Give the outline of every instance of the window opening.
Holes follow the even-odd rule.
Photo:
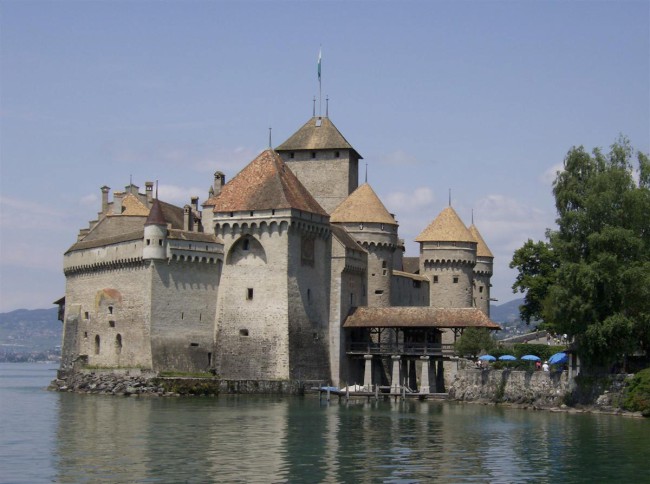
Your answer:
[[[114,320],[110,320],[109,322],[109,326],[112,328],[116,327],[115,326],[115,322]]]
[[[436,275],[433,276],[433,281],[434,283],[438,283],[438,276]]]
[[[249,332],[248,329],[243,328],[239,330],[239,335],[242,336],[249,336]]]
[[[459,282],[459,278],[458,276],[454,276],[453,279],[453,283],[455,283],[455,284]]]
[[[250,241],[247,237],[245,240],[244,238],[242,250],[247,251],[250,249]]]
[[[316,158],[316,152],[311,152],[311,158],[314,159]]]
[[[190,346],[193,347],[197,347],[200,345],[197,343],[190,343]]]
[[[108,310],[109,314],[113,314],[113,306],[108,306]]]
[[[253,288],[247,288],[247,295],[246,299],[248,300],[252,300],[253,298],[254,293]]]
[[[95,337],[95,346],[94,351],[95,349],[95,353],[97,356],[100,352],[100,337],[101,336],[97,335]]]
[[[121,354],[122,346],[122,336],[119,334],[117,334],[115,343],[116,345],[116,352],[118,355]]]

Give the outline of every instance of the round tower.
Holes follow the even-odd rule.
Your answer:
[[[474,274],[473,270],[476,263],[477,243],[472,235],[451,206],[442,211],[438,216],[415,240],[420,243],[420,274],[430,278],[430,306],[446,308],[460,308],[473,307],[473,284]]]
[[[491,285],[490,280],[493,273],[493,263],[494,257],[481,235],[476,226],[472,223],[469,230],[477,243],[476,264],[473,269],[474,273],[474,279],[473,292],[474,306],[480,309],[489,317],[490,315],[490,289]]]
[[[164,216],[161,205],[157,198],[154,200],[144,227],[144,237],[143,260],[162,260],[167,259],[167,223]]]
[[[362,246],[368,253],[367,296],[368,306],[375,307],[386,307],[391,305],[391,281],[394,265],[394,254],[399,242],[397,234],[398,225],[394,217],[390,214],[369,184],[364,183],[345,199],[331,214],[330,221],[335,224],[345,228],[358,244]]]

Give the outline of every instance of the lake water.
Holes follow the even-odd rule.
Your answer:
[[[402,482],[493,482],[497,483],[650,482],[650,420],[614,416],[541,412],[469,404],[409,401],[320,403],[317,396],[285,397],[220,396],[216,398],[140,398],[56,393],[43,390],[56,374],[54,364],[0,364],[0,483],[179,482]]]

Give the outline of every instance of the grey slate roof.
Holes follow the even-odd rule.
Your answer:
[[[355,150],[334,125],[328,117],[312,117],[297,131],[283,143],[276,148],[276,151],[292,151],[307,150],[330,149],[347,149],[353,151],[358,158],[362,159],[361,155]]]
[[[158,199],[154,199],[146,221],[144,226],[151,225],[162,225],[166,226],[167,224],[165,217],[164,217],[160,201]]]
[[[334,225],[330,225],[330,228],[334,237],[338,240],[347,248],[361,252],[366,252],[350,235],[344,228]]]

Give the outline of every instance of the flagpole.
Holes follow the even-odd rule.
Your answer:
[[[322,115],[322,91],[321,70],[321,69],[322,47],[322,45],[319,49],[318,66],[318,70],[319,92],[319,117],[323,116]]]

